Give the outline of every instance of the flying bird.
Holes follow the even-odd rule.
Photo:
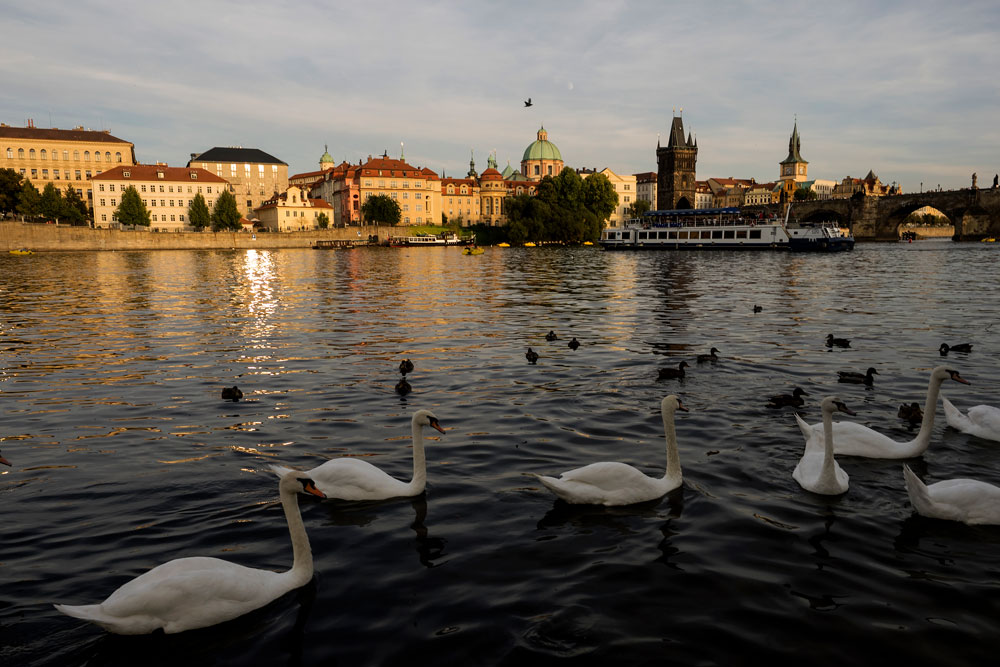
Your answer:
[[[524,106],[526,107],[530,107],[533,105],[530,97],[524,102]]]

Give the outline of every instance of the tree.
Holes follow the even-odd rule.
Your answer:
[[[643,199],[638,199],[631,203],[626,209],[626,214],[631,218],[638,218],[651,209],[651,203]]]
[[[808,188],[800,187],[795,190],[793,197],[795,201],[799,201],[814,200],[818,198],[816,192]]]
[[[62,195],[54,183],[50,182],[45,185],[42,192],[39,204],[39,213],[47,219],[58,221],[59,218],[63,217],[65,206]]]
[[[81,223],[86,220],[88,213],[88,208],[86,204],[82,199],[79,192],[71,185],[68,185],[63,200],[63,217],[67,219],[74,224]]]
[[[149,227],[151,222],[150,214],[135,187],[130,185],[122,195],[121,201],[115,212],[115,219],[120,223],[124,225],[132,225]]]
[[[7,213],[16,210],[20,191],[22,178],[20,174],[14,169],[4,168],[0,170],[0,213]]]
[[[586,208],[597,216],[598,222],[602,224],[607,221],[617,208],[619,201],[618,195],[609,179],[603,173],[590,174],[583,184],[583,203]]]
[[[329,227],[330,221],[328,216],[324,211],[316,216],[316,220],[317,224],[320,229],[325,229]]]
[[[199,191],[189,205],[188,210],[188,217],[190,225],[199,231],[203,230],[211,224],[211,215],[203,196]]]
[[[211,222],[213,231],[238,231],[243,228],[240,222],[242,215],[238,209],[236,200],[234,195],[227,190],[223,190],[214,205],[211,216]]]
[[[363,220],[368,223],[394,225],[398,224],[401,219],[401,210],[399,204],[393,199],[386,195],[376,195],[368,197],[362,205],[360,210]]]
[[[21,187],[16,208],[17,212],[24,217],[33,217],[39,213],[41,201],[41,196],[36,187],[32,184],[30,180],[25,179]]]

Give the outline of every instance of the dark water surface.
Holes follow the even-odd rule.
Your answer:
[[[940,343],[973,342],[972,354],[951,354],[945,362],[973,383],[942,387],[956,405],[1000,404],[1000,254],[991,245],[932,242],[859,246],[850,254],[807,256],[779,252],[611,253],[595,249],[496,249],[472,258],[453,248],[41,254],[29,257],[0,256],[0,450],[15,465],[0,472],[0,665],[423,665],[628,664],[735,665],[760,663],[961,665],[992,664],[1000,647],[1000,529],[918,518],[905,497],[901,462],[840,457],[851,490],[835,499],[804,492],[790,476],[804,446],[791,411],[764,408],[766,397],[800,386],[810,394],[802,415],[817,423],[821,397],[835,393],[859,414],[855,419],[903,441],[916,434],[895,416],[900,402],[923,401]],[[448,432],[427,442],[429,490],[419,498],[359,503],[300,499],[317,566],[314,583],[239,621],[181,635],[122,638],[54,611],[51,603],[97,603],[127,580],[168,559],[207,554],[270,570],[291,567],[291,549],[269,462],[311,467],[332,456],[361,455],[400,479],[410,477],[409,418],[419,408],[432,408]],[[571,507],[556,500],[525,472],[557,473],[594,461],[619,459],[659,476],[665,460],[659,401],[675,392],[691,410],[676,419],[684,485],[660,501],[617,509]],[[948,429],[939,405],[930,449],[909,463],[927,482],[969,476],[1000,485],[1000,446]],[[874,387],[836,384],[836,370],[879,369]],[[414,360],[413,393],[401,399],[393,390],[401,358]],[[686,379],[657,381],[657,367],[691,362]],[[219,390],[236,383],[246,395],[242,403],[223,402]],[[854,340],[849,350],[825,347],[828,333]],[[713,345],[722,352],[714,365],[693,362]],[[529,344],[542,356],[535,367],[523,358]]]

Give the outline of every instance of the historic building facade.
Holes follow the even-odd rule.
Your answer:
[[[789,141],[788,156],[779,163],[779,181],[784,198],[788,201],[792,201],[794,191],[800,187],[802,183],[808,180],[808,162],[803,159],[800,154],[800,139],[797,129],[797,120],[793,127],[793,131]]]
[[[564,164],[561,153],[556,145],[548,140],[548,134],[543,126],[537,131],[537,139],[527,146],[523,154],[521,164],[521,172],[526,180],[533,181],[539,181],[545,176],[555,177],[562,171]]]
[[[192,154],[187,166],[201,168],[227,180],[236,199],[238,208],[244,215],[249,217],[253,211],[275,195],[287,191],[289,184],[287,164],[261,150],[241,147],[215,147],[201,154]]]
[[[634,174],[636,181],[636,200],[644,200],[648,202],[652,211],[657,208],[657,172],[645,172],[643,173]]]
[[[690,209],[695,207],[697,143],[690,134],[685,140],[682,118],[674,116],[667,147],[662,147],[658,141],[656,150],[657,160],[657,197],[656,208],[660,210],[681,209]]]
[[[292,185],[287,191],[271,198],[254,211],[257,221],[257,226],[276,232],[309,230],[321,228],[318,220],[320,214],[326,214],[328,225],[333,223],[333,210],[331,205],[322,199],[308,197],[308,190]]]
[[[609,180],[618,196],[618,203],[608,220],[608,225],[612,227],[621,227],[628,216],[627,209],[637,200],[637,175],[619,175],[609,168],[599,171],[580,170],[578,173],[584,178],[588,178],[595,173],[602,174]]]
[[[229,185],[226,180],[200,168],[169,167],[164,165],[124,165],[111,168],[91,178],[94,194],[94,227],[110,227],[116,224],[115,212],[120,203],[122,195],[129,186],[134,186],[150,214],[152,231],[184,231],[188,226],[188,209],[196,194],[202,193],[209,210],[213,209],[216,199]]]
[[[0,123],[0,168],[12,169],[31,182],[40,192],[50,182],[62,192],[71,185],[89,206],[94,206],[91,178],[102,172],[120,165],[129,166],[135,164],[134,144],[110,135],[108,131],[85,130],[82,126],[68,130],[53,128],[36,128],[30,120],[26,127],[20,128]]]

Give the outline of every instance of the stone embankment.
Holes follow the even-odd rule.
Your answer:
[[[408,235],[405,227],[371,226],[281,233],[219,232],[168,232],[128,231],[112,229],[93,229],[88,227],[2,221],[0,225],[0,252],[24,248],[37,252],[111,250],[241,249],[310,248],[317,240],[363,240],[374,234],[384,241],[389,236]]]

